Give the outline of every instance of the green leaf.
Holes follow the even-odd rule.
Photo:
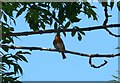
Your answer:
[[[18,68],[21,74],[23,74],[23,71],[21,67],[19,66],[21,65],[17,65]]]
[[[52,25],[53,21],[51,17],[50,18],[50,27]]]
[[[55,17],[55,11],[52,11],[53,15],[54,19]]]
[[[97,16],[96,12],[93,11],[95,10],[89,9],[88,13],[89,13],[93,16],[93,20],[97,20]]]
[[[53,8],[57,8],[59,4],[60,3],[54,2],[56,3],[52,2],[51,5]]]
[[[3,15],[4,19],[7,24],[7,17],[4,13]]]
[[[5,43],[9,44],[11,41],[7,39],[4,40],[3,38],[2,44],[7,44]]]
[[[10,42],[14,43],[14,41],[11,37],[7,37],[10,41]]]
[[[18,53],[17,51],[15,55],[22,54],[22,51],[18,51]]]
[[[16,22],[14,18],[10,17],[14,23],[16,26]]]
[[[120,49],[120,47],[116,47],[118,48],[114,48],[116,49]]]
[[[120,0],[118,3],[117,1],[117,5],[119,12],[120,10]]]
[[[7,82],[5,83],[14,82],[13,77],[9,77],[11,76],[7,77],[3,77],[4,82],[2,82],[0,83],[4,83]]]
[[[103,0],[105,1],[101,2],[102,6],[104,7],[108,6],[107,0]]]
[[[78,40],[81,41],[82,39],[82,37],[80,33],[78,33]]]
[[[120,77],[113,75],[112,76],[117,79]]]
[[[66,29],[70,26],[70,22],[67,22],[65,25],[65,29]]]
[[[17,80],[20,76],[13,78],[13,80]],[[20,82],[16,82],[16,81],[13,83],[22,83]]]
[[[15,52],[17,53],[14,55],[25,54],[32,54],[28,52],[17,51],[19,52]]]
[[[5,63],[9,66],[9,70],[11,67],[12,64],[14,67],[15,63],[13,61],[15,60],[9,60],[7,59]]]
[[[5,62],[8,58],[5,54],[2,58],[2,62]]]
[[[5,75],[9,76],[15,74],[14,72],[9,72],[5,73]]]
[[[9,48],[7,47],[2,47],[3,50],[7,52],[9,51]]]
[[[22,54],[32,54],[29,52],[22,52]]]
[[[71,33],[72,37],[75,36],[76,32],[74,29],[73,29]]]
[[[54,25],[54,29],[57,29],[57,23],[55,21]]]
[[[86,35],[85,34],[83,31],[79,30],[79,31],[82,35]]]
[[[62,24],[63,22],[64,21],[65,21],[64,9],[61,5],[58,13],[58,15],[59,23]]]
[[[76,17],[72,18],[71,20],[72,24],[74,22],[80,22],[78,21],[82,20]]]
[[[98,8],[95,6],[90,6],[93,8]]]
[[[65,31],[64,30],[63,32],[62,32],[65,37],[66,35]]]
[[[17,13],[16,18],[24,12],[26,8],[24,7],[20,9]]]
[[[14,64],[14,68],[15,76],[18,72],[18,64]]]
[[[14,58],[17,62],[18,60],[22,61],[22,59],[15,55],[10,57]]]
[[[114,5],[114,0],[111,0],[110,5],[111,9],[111,11]]]
[[[30,12],[27,12],[26,16],[25,17],[26,21],[28,22],[30,18],[31,15]]]
[[[28,63],[27,59],[22,55],[18,55],[18,57],[22,59],[24,61]]]
[[[85,33],[81,30],[80,29],[78,26],[74,26],[75,29],[79,30],[79,32],[83,35],[85,35]]]
[[[42,21],[41,23],[42,29],[46,30],[45,29],[45,25]]]

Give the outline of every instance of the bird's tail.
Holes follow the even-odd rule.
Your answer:
[[[65,52],[60,53],[62,54],[63,59],[67,58],[66,57],[64,53]]]

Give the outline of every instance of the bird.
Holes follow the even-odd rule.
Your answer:
[[[63,42],[61,38],[60,39],[60,34],[56,34],[55,38],[54,39],[53,44],[56,49],[61,52],[63,60],[64,59],[66,58],[66,57],[64,53],[65,49],[64,43]]]

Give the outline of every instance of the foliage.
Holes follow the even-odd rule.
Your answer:
[[[91,18],[96,21],[98,20],[98,18],[97,13],[93,10],[98,8],[90,4],[87,0],[82,0],[85,2],[64,2],[60,3],[56,2],[41,2],[37,3],[31,2],[16,2],[18,3],[12,2],[3,2],[2,5],[2,19],[3,17],[2,24],[2,34],[6,34],[8,35],[13,32],[14,32],[14,27],[12,27],[12,23],[16,25],[16,23],[15,19],[19,17],[20,15],[24,13],[25,14],[25,19],[27,23],[28,23],[31,30],[36,31],[41,29],[46,30],[46,26],[48,25],[51,26],[53,25],[55,30],[62,29],[67,29],[74,23],[80,22],[83,19],[78,15],[83,14],[84,14],[89,18]],[[18,62],[19,61],[21,61],[28,62],[26,58],[25,59],[24,54],[30,54],[29,52],[25,52],[19,51],[14,54],[12,54],[9,52],[9,48],[5,47],[2,47],[2,49],[6,52],[1,54],[2,58],[2,72],[3,82],[14,81],[18,81],[16,80],[20,77],[19,76],[15,77],[13,76],[19,74],[23,74],[23,71],[21,67]],[[79,29],[79,26],[75,26],[71,27],[74,30],[70,33],[73,38],[76,34],[78,38],[78,40],[80,40],[82,39],[82,35],[84,35],[86,34],[82,31],[80,31],[76,32],[75,29]],[[4,44],[14,44],[13,36],[4,36],[1,41],[3,45]],[[101,2],[101,0],[99,0],[100,3],[103,7],[107,6],[111,8],[111,11],[114,5],[114,2],[110,2],[110,4],[109,4],[106,2]],[[117,4],[118,10],[120,10],[120,0]],[[14,71],[7,72],[13,67],[14,69]],[[66,37],[66,33],[64,32],[63,33]],[[25,13],[23,12],[27,12]]]

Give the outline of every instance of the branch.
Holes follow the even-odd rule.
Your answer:
[[[108,63],[105,59],[104,62],[104,63],[98,66],[94,65],[93,63],[92,65],[92,57],[89,58],[89,63],[91,66],[91,67],[95,68],[99,68],[107,64]]]
[[[107,65],[107,61],[105,60],[104,59],[104,63],[98,66],[96,66],[93,64],[92,63],[92,58],[97,57],[104,57],[109,58],[117,56],[120,56],[120,53],[116,54],[87,54],[76,52],[65,50],[64,53],[68,53],[81,56],[89,57],[89,63],[91,66],[91,67],[95,68],[99,68],[105,65],[106,63]],[[48,48],[36,47],[26,47],[20,46],[6,45],[0,45],[3,47],[12,49],[16,50],[14,49],[19,49],[30,50],[30,51],[35,50],[48,51],[59,52],[61,52],[55,49]]]
[[[52,29],[48,29],[50,30],[45,30],[35,31],[23,32],[19,32],[6,34],[2,34],[3,37],[12,36],[24,36],[37,34],[41,34],[54,33],[58,32],[58,30]],[[109,28],[113,28],[120,27],[120,24],[112,24],[104,26],[99,26],[87,27],[83,28],[75,29],[74,30],[79,31],[81,30],[82,31],[89,31],[101,29]],[[65,29],[60,29],[59,32],[64,32],[62,31],[67,32],[72,32],[73,31],[73,29],[69,29],[63,30]]]
[[[59,52],[58,50],[49,48],[35,47],[28,47],[20,46],[6,45],[2,45],[0,46],[4,47],[12,49],[15,49],[13,50],[18,49],[31,50],[29,51],[35,50],[46,51]],[[88,54],[76,52],[71,51],[67,50],[63,51],[66,53],[82,56],[89,57],[104,57],[109,58],[113,57],[120,56],[120,53],[116,54]]]
[[[103,25],[103,26],[107,32],[111,35],[116,37],[120,37],[120,35],[117,35],[113,33],[107,28],[106,27],[108,20],[108,18],[111,16],[109,15],[108,14],[107,6],[105,6],[104,10],[105,14],[105,18],[106,17],[104,22]]]

